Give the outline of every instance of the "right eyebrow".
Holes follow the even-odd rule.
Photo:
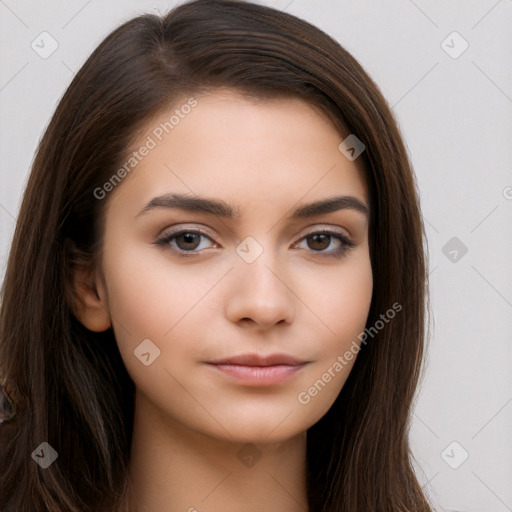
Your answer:
[[[165,194],[151,199],[147,204],[137,215],[138,216],[158,208],[176,208],[192,212],[202,212],[226,218],[234,219],[240,217],[239,212],[235,213],[235,211],[230,205],[223,201],[214,199],[196,197],[180,194]]]

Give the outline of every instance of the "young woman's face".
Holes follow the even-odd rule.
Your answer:
[[[357,354],[358,336],[364,329],[372,294],[372,278],[368,242],[368,217],[358,204],[369,206],[361,159],[350,161],[337,149],[342,138],[324,116],[298,98],[256,103],[232,92],[222,91],[197,98],[192,108],[173,107],[150,122],[135,149],[146,146],[130,174],[108,194],[99,295],[108,311],[123,360],[137,388],[137,400],[165,425],[184,427],[209,436],[237,442],[282,440],[306,431],[327,412],[340,391],[356,359],[344,357],[347,351]]]

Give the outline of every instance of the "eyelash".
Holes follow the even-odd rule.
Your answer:
[[[300,242],[316,235],[326,235],[336,239],[341,243],[340,247],[334,251],[327,252],[325,251],[317,251],[310,249],[311,252],[320,257],[329,257],[340,258],[344,256],[349,250],[354,248],[355,244],[346,236],[336,231],[325,229],[312,232],[301,238],[294,246]],[[199,235],[209,239],[210,241],[214,242],[210,236],[201,230],[193,229],[182,229],[160,236],[155,240],[154,244],[162,247],[166,246],[180,257],[190,257],[200,254],[201,250],[187,251],[175,248],[171,246],[171,242],[181,235],[186,234],[190,234]]]

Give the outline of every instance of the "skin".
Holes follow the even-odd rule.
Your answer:
[[[131,457],[131,503],[135,511],[247,511],[291,512],[308,510],[305,488],[306,460],[306,431],[330,409],[355,362],[355,356],[308,404],[299,403],[298,394],[310,388],[350,347],[365,326],[372,294],[372,278],[368,242],[368,217],[351,207],[302,219],[289,219],[291,211],[306,204],[339,195],[352,196],[369,205],[361,158],[351,162],[337,149],[343,138],[324,115],[298,98],[256,102],[227,89],[196,97],[199,104],[152,150],[108,197],[101,266],[75,278],[82,303],[79,319],[93,332],[113,328],[125,364],[136,386],[136,405]],[[259,387],[245,385],[217,371],[205,362],[245,353],[272,354],[280,351],[309,362],[281,384]],[[207,213],[160,207],[141,212],[152,198],[173,192],[211,198],[227,202],[241,217],[230,219]],[[147,367],[133,353],[145,338],[159,348],[161,354]],[[159,246],[154,240],[178,227],[205,231],[208,237],[175,238]],[[333,256],[340,244],[337,238],[306,237],[326,227],[349,238],[353,245],[339,257]],[[244,247],[253,255],[259,246],[263,252],[250,264],[236,250],[249,235],[259,244]],[[149,121],[141,141],[172,114],[175,106]],[[199,254],[178,256],[193,247]],[[255,457],[251,460],[242,457],[244,450]]]

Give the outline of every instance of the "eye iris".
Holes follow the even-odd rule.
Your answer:
[[[315,234],[308,237],[308,247],[313,250],[318,251],[326,249],[330,243],[330,235],[322,234]]]
[[[177,244],[180,248],[186,250],[193,250],[197,248],[199,244],[200,240],[200,235],[193,233],[184,233],[177,236],[176,239]]]

